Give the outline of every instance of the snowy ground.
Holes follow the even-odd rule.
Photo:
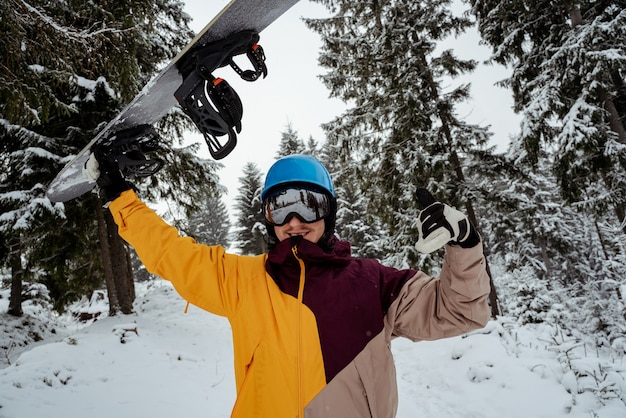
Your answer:
[[[25,304],[27,316],[17,319],[0,314],[0,409],[0,418],[135,418],[139,417],[168,418],[175,416],[200,417],[228,417],[235,397],[229,324],[226,320],[191,307],[187,315],[183,313],[185,304],[165,281],[137,287],[136,315],[104,318],[84,327],[66,317],[56,317],[40,305]],[[504,319],[492,322],[483,330],[466,336],[433,342],[411,343],[405,340],[394,340],[393,349],[397,363],[400,398],[398,417],[481,417],[486,418],[575,417],[626,417],[626,407],[624,403],[626,366],[608,358],[575,356],[580,347],[570,347],[567,351],[572,361],[582,363],[568,370],[545,329],[516,326]],[[7,312],[8,290],[0,290],[0,312]],[[586,367],[594,377],[591,381],[579,373]],[[601,377],[592,370],[604,373]]]

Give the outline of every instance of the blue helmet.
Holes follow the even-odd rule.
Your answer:
[[[335,228],[337,205],[334,187],[329,173],[325,167],[316,159],[307,155],[296,154],[279,159],[270,168],[266,176],[264,187],[261,193],[261,198],[263,202],[274,193],[293,187],[299,187],[306,186],[310,187],[314,190],[323,192],[329,195],[330,199],[330,214],[324,219],[325,223],[325,230],[324,234],[318,243],[323,249],[331,249],[332,245],[329,240],[333,233]],[[278,241],[274,231],[274,227],[265,221],[269,238],[268,243],[270,249],[274,247]]]
[[[278,191],[294,185],[302,185],[311,186],[326,192],[333,198],[335,198],[335,193],[332,181],[329,172],[318,160],[311,156],[305,155],[297,154],[281,158],[276,161],[269,170],[266,176],[264,188],[261,193],[261,200],[265,200],[269,192]]]

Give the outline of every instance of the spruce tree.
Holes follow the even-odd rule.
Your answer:
[[[490,189],[490,203],[483,209],[485,214],[484,231],[494,240],[488,247],[492,255],[506,271],[497,282],[508,295],[504,314],[517,317],[520,322],[545,322],[550,310],[566,306],[578,331],[614,339],[625,325],[623,314],[626,310],[621,292],[626,266],[615,262],[619,257],[620,247],[611,242],[615,229],[609,235],[606,228],[610,223],[607,215],[598,219],[580,212],[564,203],[558,191],[558,185],[551,169],[551,161],[548,154],[542,152],[533,168],[521,162],[518,142],[514,141],[506,157],[517,164],[500,164],[501,169],[487,180],[505,175],[508,183],[492,182]],[[590,318],[589,312],[595,312]]]
[[[295,130],[290,122],[286,127],[284,132],[281,133],[281,138],[279,143],[277,155],[276,159],[286,156],[296,154],[301,154],[305,152],[306,148],[303,141],[299,137],[298,132]]]
[[[139,90],[152,76],[164,60],[173,57],[191,37],[187,24],[190,18],[182,12],[182,4],[168,0],[158,2],[134,1],[77,4],[58,1],[2,2],[0,25],[7,37],[0,47],[0,52],[6,58],[4,70],[0,72],[0,128],[1,158],[6,167],[16,167],[0,176],[0,206],[7,215],[2,217],[0,228],[7,238],[7,248],[13,249],[2,260],[23,276],[31,269],[41,272],[38,278],[47,284],[60,306],[100,285],[103,269],[110,272],[106,278],[113,278],[115,270],[126,271],[127,280],[123,285],[124,306],[116,307],[112,299],[112,312],[132,310],[133,292],[127,250],[115,232],[111,219],[104,212],[95,217],[102,205],[92,194],[61,205],[52,205],[44,196],[45,188],[60,168],[102,128]],[[180,134],[181,117],[166,118],[164,128]],[[184,160],[193,168],[198,168],[192,155],[183,153],[175,158],[166,153],[165,158]],[[214,182],[215,165],[206,170],[196,170],[206,182]],[[154,178],[147,181],[152,193],[168,183]],[[98,244],[98,230],[103,254],[109,251],[110,257],[103,257],[91,247]],[[184,187],[171,196],[175,199],[186,195],[190,188]],[[165,151],[171,151],[175,145],[167,143]]]
[[[554,151],[553,169],[557,175],[561,193],[567,202],[598,216],[610,209],[617,217],[617,224],[626,233],[625,213],[626,209],[626,88],[623,69],[626,62],[626,16],[623,2],[610,1],[486,0],[472,0],[473,12],[477,17],[481,36],[493,49],[492,60],[512,67],[511,77],[503,82],[513,90],[516,110],[523,114],[521,143],[531,161],[536,161],[543,150]]]
[[[454,115],[454,105],[468,96],[468,86],[460,86],[447,92],[441,84],[443,75],[451,77],[473,69],[476,62],[457,59],[450,50],[435,56],[436,42],[448,36],[460,33],[472,23],[468,19],[454,16],[448,9],[450,1],[424,3],[407,1],[381,2],[360,2],[334,1],[324,3],[337,13],[331,19],[307,20],[307,24],[322,35],[323,45],[320,62],[331,71],[323,77],[332,95],[354,105],[342,115],[326,125],[329,141],[340,150],[337,154],[346,159],[346,163],[357,164],[362,170],[361,181],[362,189],[370,191],[370,198],[390,233],[391,251],[405,253],[409,262],[417,262],[412,246],[417,235],[414,220],[420,208],[414,196],[415,187],[427,187],[438,198],[461,208],[468,204],[469,193],[465,189],[461,158],[465,150],[485,145],[489,135],[484,129],[466,124]]]
[[[312,156],[318,158],[320,153],[318,141],[314,139],[314,137],[313,136],[309,136],[309,138],[306,144],[305,143],[305,148],[304,153]]]
[[[203,199],[199,200],[194,211],[187,220],[187,226],[184,230],[189,236],[193,237],[196,241],[206,245],[220,245],[228,248],[229,244],[229,236],[230,222],[227,209],[222,199],[221,194],[212,194]]]
[[[437,43],[450,36],[459,35],[473,23],[467,17],[454,15],[450,9],[450,1],[417,2],[408,0],[351,2],[343,0],[321,1],[335,14],[331,18],[307,20],[307,24],[321,35],[323,44],[319,62],[330,71],[323,78],[333,97],[338,97],[351,105],[347,111],[325,126],[328,138],[348,164],[357,164],[364,175],[359,176],[361,188],[368,191],[369,207],[376,211],[389,235],[385,250],[394,257],[387,260],[398,266],[421,265],[427,271],[435,264],[417,254],[413,246],[417,236],[416,218],[421,207],[415,196],[416,187],[426,187],[436,198],[464,211],[475,225],[479,227],[474,208],[475,193],[469,189],[464,166],[470,150],[485,148],[490,135],[485,128],[468,124],[457,117],[454,106],[469,97],[469,85],[446,88],[451,78],[475,69],[475,61],[458,59],[451,50],[436,51]]]
[[[262,175],[255,163],[249,162],[244,166],[242,175],[239,179],[240,184],[238,197],[237,195],[235,207],[237,212],[234,245],[241,250],[241,253],[245,255],[255,255],[263,253],[267,251],[267,235],[261,208],[262,203],[260,199],[260,195],[262,187]]]
[[[319,157],[330,173],[334,185],[337,202],[336,233],[340,239],[350,242],[353,256],[382,259],[384,256],[382,246],[383,237],[387,235],[383,231],[378,217],[374,215],[375,211],[369,209],[369,200],[360,187],[360,176],[364,174],[357,164],[341,164],[342,159],[337,153],[337,148],[326,142],[321,149]]]

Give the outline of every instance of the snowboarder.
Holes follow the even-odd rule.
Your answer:
[[[255,256],[241,256],[227,253],[223,247],[200,245],[189,237],[183,237],[143,203],[112,161],[104,156],[92,155],[85,169],[99,185],[101,194],[119,227],[119,234],[134,247],[148,270],[171,282],[184,299],[200,308],[228,318],[232,327],[237,398],[232,413],[232,417],[394,417],[397,409],[397,387],[390,343],[394,337],[405,337],[414,341],[438,339],[457,335],[485,326],[489,316],[487,301],[489,286],[480,238],[466,216],[450,206],[435,201],[419,214],[420,231],[416,246],[421,252],[431,252],[444,246],[446,253],[439,279],[411,269],[400,270],[384,266],[375,260],[350,257],[350,243],[338,239],[334,234],[337,200],[329,173],[319,161],[309,156],[295,155],[277,160],[267,173],[262,193],[263,211],[270,240],[268,253]]]

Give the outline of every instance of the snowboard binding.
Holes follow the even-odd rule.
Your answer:
[[[174,95],[183,110],[192,120],[203,135],[213,158],[217,160],[224,158],[235,148],[237,140],[236,133],[240,133],[243,108],[240,98],[232,87],[223,78],[217,78],[212,75],[214,70],[229,65],[245,81],[256,81],[262,74],[264,78],[267,74],[264,51],[258,43],[259,35],[252,31],[242,31],[218,42],[203,44],[193,49],[186,57],[176,65],[183,78],[183,82]],[[254,69],[244,70],[234,62],[234,57],[245,54]],[[220,139],[223,135],[227,136],[225,141]]]
[[[122,174],[125,178],[132,177],[138,178],[151,176],[160,170],[164,164],[163,160],[156,158],[148,159],[145,154],[151,153],[160,149],[159,142],[161,138],[152,125],[140,125],[132,128],[119,131],[114,133],[105,144],[98,146],[98,151],[102,153],[113,160],[117,161]]]

